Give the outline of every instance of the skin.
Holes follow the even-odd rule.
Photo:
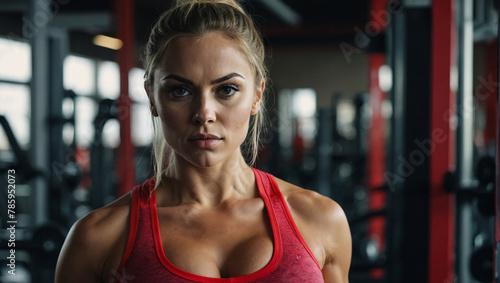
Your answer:
[[[265,86],[265,82],[256,82],[250,65],[236,43],[222,34],[211,32],[200,37],[186,36],[176,39],[166,50],[163,61],[154,73],[154,84],[146,89],[153,108],[153,115],[160,117],[166,140],[176,156],[166,172],[165,181],[156,191],[160,233],[166,257],[176,266],[188,272],[209,277],[233,277],[252,273],[264,267],[271,259],[273,252],[272,231],[263,202],[259,195],[252,169],[244,161],[240,147],[246,136],[250,116],[258,113]],[[56,271],[56,282],[110,282],[116,273],[126,246],[131,197],[130,193],[107,206],[96,210],[80,220],[72,228],[61,251]],[[326,282],[348,282],[348,273],[351,257],[351,238],[345,214],[337,203],[315,192],[303,189],[281,180],[276,179],[301,234],[321,267]],[[190,140],[192,136],[200,133],[216,135],[219,139],[213,147],[202,148]]]

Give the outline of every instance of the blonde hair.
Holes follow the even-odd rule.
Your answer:
[[[153,27],[143,55],[143,61],[145,68],[145,84],[151,91],[153,86],[153,73],[158,66],[168,45],[179,36],[188,35],[202,36],[209,32],[220,32],[236,41],[247,58],[254,72],[256,87],[263,81],[267,80],[267,69],[265,65],[265,49],[262,39],[251,18],[235,0],[178,0],[172,8],[163,13]],[[169,164],[173,161],[172,151],[164,139],[160,119],[153,116],[154,135],[153,144],[153,152],[155,163],[156,187],[161,183],[163,174],[167,167],[165,156],[169,155]],[[248,156],[248,162],[251,167],[255,164],[260,143],[260,137],[264,127],[264,107],[258,113],[251,117],[248,135],[243,145],[243,150]],[[260,104],[264,105],[264,94]]]

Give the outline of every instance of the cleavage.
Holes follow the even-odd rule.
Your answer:
[[[158,208],[158,220],[160,233],[164,254],[169,262],[183,271],[202,276],[220,278],[235,277],[253,273],[265,267],[270,261],[273,255],[273,234],[268,215],[263,202],[260,198],[248,200],[239,200],[216,209],[201,209],[191,205]]]

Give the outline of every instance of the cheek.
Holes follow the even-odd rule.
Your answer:
[[[254,94],[247,91],[243,91],[245,92],[244,97],[233,105],[228,105],[224,111],[225,115],[230,122],[231,120],[234,124],[238,124],[241,127],[247,128],[250,118],[253,106]]]
[[[226,127],[238,131],[238,136],[246,137],[247,132],[249,125],[250,118],[251,106],[245,105],[244,105],[230,109],[227,109],[224,116],[226,121]]]
[[[159,119],[160,118],[163,131],[163,135],[167,142],[167,143],[171,144],[176,142],[177,138],[180,138],[183,131],[186,130],[187,126],[185,122],[187,118],[187,111],[183,111],[175,107],[170,107],[163,105],[158,108]]]

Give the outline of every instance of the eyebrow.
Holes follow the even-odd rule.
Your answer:
[[[172,79],[176,80],[185,84],[191,85],[195,85],[194,84],[191,80],[175,75],[171,74],[163,78],[163,82],[164,81],[168,79]]]
[[[220,78],[216,79],[211,82],[213,84],[217,84],[225,81],[230,79],[234,77],[240,77],[244,79],[246,79],[243,76],[237,73],[232,73],[230,74],[229,74]]]
[[[234,77],[240,77],[244,79],[246,78],[237,73],[232,73],[230,74],[229,74],[220,78],[211,81],[211,84],[217,84],[228,80]],[[171,74],[171,75],[166,76],[163,80],[172,79],[176,80],[182,83],[190,85],[194,85],[194,82],[188,79],[181,77],[180,76]]]

